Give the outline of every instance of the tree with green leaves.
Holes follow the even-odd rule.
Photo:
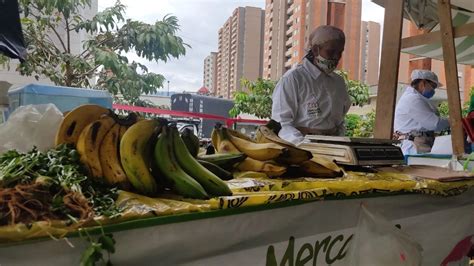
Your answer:
[[[360,115],[356,114],[347,114],[345,118],[345,124],[346,130],[345,135],[350,137],[354,136],[354,132],[357,128],[361,122],[362,119]]]
[[[365,115],[361,116],[361,120],[358,122],[357,126],[353,131],[353,136],[356,137],[361,137],[366,138],[373,137],[374,132],[375,120],[375,110],[372,110],[372,111]]]
[[[125,101],[132,104],[139,103],[139,95],[154,93],[162,86],[165,79],[162,75],[150,72],[145,65],[128,59],[124,53],[135,52],[139,57],[152,61],[164,61],[184,55],[187,46],[180,37],[176,35],[179,28],[178,19],[174,16],[166,16],[161,20],[151,24],[124,18],[125,6],[118,1],[115,5],[100,12],[91,18],[87,18],[81,14],[80,10],[90,7],[90,0],[18,0],[23,13],[22,26],[25,40],[28,45],[28,56],[26,61],[20,64],[18,69],[22,75],[34,76],[38,79],[41,75],[48,78],[57,85],[75,87],[95,88],[109,91],[112,95],[121,95]],[[90,36],[82,44],[83,50],[75,53],[71,47],[72,36],[79,33]],[[6,58],[2,57],[0,63],[5,63]]]
[[[369,86],[364,83],[360,81],[356,80],[352,80],[348,77],[348,73],[344,71],[341,70],[336,73],[343,77],[344,80],[348,89],[348,92],[350,97],[353,104],[358,106],[362,106],[369,103]]]
[[[234,106],[229,113],[233,118],[242,113],[251,114],[263,119],[271,117],[272,101],[272,96],[276,83],[273,81],[268,80],[260,79],[254,82],[252,82],[246,79],[242,79],[241,84],[244,90],[236,92],[234,96]]]

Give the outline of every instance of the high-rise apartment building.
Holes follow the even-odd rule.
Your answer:
[[[381,28],[379,23],[371,21],[362,21],[361,26],[360,49],[360,57],[359,61],[361,65],[360,66],[358,79],[369,86],[378,85],[379,69],[380,47],[380,40]]]
[[[232,98],[235,91],[241,90],[240,83],[242,77],[251,80],[255,80],[263,75],[261,66],[263,53],[263,45],[262,47],[264,24],[264,10],[254,7],[240,7],[235,9],[232,15],[219,30],[217,65],[217,69],[216,96],[221,96],[225,98]]]
[[[217,68],[217,52],[211,52],[211,54],[205,58],[204,63],[203,85],[205,88],[209,89],[212,94],[215,94],[216,90]]]
[[[300,62],[306,54],[309,36],[312,30],[321,25],[333,25],[343,30],[346,35],[346,40],[345,51],[338,67],[348,72],[350,78],[357,79],[359,75],[359,70],[361,18],[361,0],[266,0],[265,14],[265,29],[264,46],[263,77],[268,79],[277,80],[288,70]]]

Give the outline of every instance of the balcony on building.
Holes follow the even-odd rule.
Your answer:
[[[287,15],[290,16],[292,15],[295,8],[294,9],[294,5],[292,5],[288,8],[287,13]]]
[[[294,29],[294,27],[290,27],[286,32],[286,36],[289,38],[293,35]]]

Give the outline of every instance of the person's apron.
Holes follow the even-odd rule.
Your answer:
[[[427,153],[431,152],[432,147],[434,143],[435,138],[434,133],[428,132],[430,133],[409,133],[405,134],[397,132],[394,136],[394,138],[402,141],[401,146],[402,150],[405,155],[412,154],[418,154]]]
[[[417,153],[421,154],[422,153],[429,153],[434,143],[434,137],[423,136],[421,137],[414,137],[413,142],[416,149]]]
[[[314,129],[305,127],[295,127],[305,136],[309,134],[312,135],[318,135],[333,136],[337,136],[338,132],[338,128],[336,127],[335,127],[331,129],[322,130],[318,129]]]

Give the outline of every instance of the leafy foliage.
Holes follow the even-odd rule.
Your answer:
[[[354,132],[361,122],[362,119],[360,115],[354,114],[347,114],[345,118],[346,133],[346,137],[347,136],[351,137],[354,136]]]
[[[237,92],[234,96],[234,107],[228,112],[233,118],[242,113],[252,114],[260,118],[271,118],[272,100],[272,96],[276,83],[273,81],[268,80],[260,79],[254,82],[252,82],[246,79],[242,79],[241,83],[242,87],[246,89],[246,91],[241,91]]]
[[[362,137],[366,138],[373,137],[374,132],[375,120],[375,110],[372,110],[371,112],[361,117],[361,119],[357,126],[354,130],[354,137]]]
[[[360,106],[362,106],[369,103],[369,90],[368,85],[357,80],[353,80],[349,79],[348,74],[347,72],[343,71],[337,71],[337,75],[338,74],[343,77],[347,87],[349,95],[353,104]]]
[[[373,109],[371,112],[365,115],[349,114],[345,117],[346,129],[346,136],[353,137],[362,137],[366,138],[369,137],[373,137],[375,121],[375,112]]]
[[[112,234],[108,234],[102,233],[102,235],[95,240],[85,231],[87,235],[86,239],[90,244],[86,250],[82,254],[80,264],[82,266],[93,266],[100,262],[102,263],[99,265],[112,265],[110,258],[111,254],[115,253],[115,246],[116,242]],[[107,260],[104,259],[104,253],[107,253]]]
[[[128,102],[133,104],[137,102],[141,94],[155,93],[157,89],[162,87],[165,79],[162,75],[149,72],[145,65],[130,60],[124,54],[128,52],[135,52],[138,56],[151,61],[167,61],[185,54],[186,44],[176,34],[179,29],[178,19],[174,16],[167,16],[153,24],[149,24],[124,18],[125,8],[118,0],[114,6],[108,8],[91,18],[87,18],[81,14],[80,10],[90,7],[90,0],[71,0],[63,1],[41,0],[20,0],[19,3],[23,12],[22,26],[28,47],[28,58],[18,69],[22,75],[34,76],[38,79],[40,75],[44,75],[57,85],[92,88],[107,90],[114,95],[120,94]],[[85,34],[89,38],[82,43],[82,49],[73,46],[76,33]]]
[[[469,112],[474,110],[474,103],[470,101],[473,98],[474,94],[474,86],[470,88],[469,100],[464,103],[461,112],[462,110],[462,116],[465,117]],[[449,117],[449,108],[448,103],[449,102],[445,101],[438,105],[437,109],[440,116],[445,118]]]

